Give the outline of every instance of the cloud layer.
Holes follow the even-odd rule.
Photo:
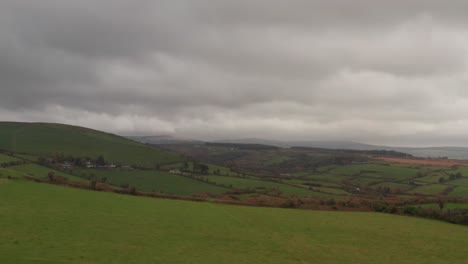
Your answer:
[[[5,0],[0,3],[0,120],[57,122],[81,125],[122,134],[169,134],[206,139],[257,137],[282,139],[351,140],[380,144],[403,145],[468,145],[468,22],[466,1],[443,2],[438,0],[386,1],[357,0],[353,1],[275,1],[271,0],[215,1],[84,0],[80,1],[46,0],[41,1]]]

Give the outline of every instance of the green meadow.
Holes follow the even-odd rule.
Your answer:
[[[207,179],[211,182],[224,185],[232,188],[247,189],[275,189],[280,190],[284,195],[282,196],[300,196],[304,197],[309,196],[322,197],[327,195],[311,191],[305,188],[302,188],[280,183],[262,180],[247,178],[232,177],[222,176],[200,176],[201,179]]]
[[[9,167],[9,169],[17,171],[26,175],[27,175],[40,178],[47,178],[49,173],[53,172],[52,173],[57,176],[61,176],[69,180],[81,182],[86,180],[82,178],[71,175],[62,171],[58,171],[50,168],[31,163],[31,164],[18,165],[16,166]]]
[[[78,175],[84,178],[90,175],[94,175],[98,180],[102,180],[105,176],[107,182],[116,186],[127,185],[142,191],[181,195],[187,196],[195,194],[208,193],[217,194],[226,193],[229,189],[225,188],[190,178],[165,172],[150,170],[123,170],[91,169],[81,169],[79,170],[74,170],[74,174]]]
[[[8,155],[0,153],[0,165],[3,164],[9,163],[12,162],[20,161],[22,160],[15,157]]]
[[[184,263],[227,263],[271,264],[314,263],[328,264],[335,263],[411,263],[467,263],[468,227],[413,217],[407,217],[376,213],[297,210],[292,209],[262,208],[223,205],[206,202],[193,202],[146,198],[83,190],[24,181],[3,179],[0,183],[0,263],[126,263],[163,263],[167,264]]]

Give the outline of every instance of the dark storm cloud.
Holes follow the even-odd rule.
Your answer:
[[[204,138],[255,137],[309,139],[349,139],[376,143],[393,141],[411,145],[411,138],[418,144],[443,143],[442,138],[451,138],[447,142],[468,145],[462,136],[468,132],[468,121],[464,114],[468,109],[468,77],[466,66],[468,55],[468,4],[464,1],[419,0],[415,1],[273,1],[269,0],[229,1],[126,1],[122,0],[82,1],[37,1],[5,0],[0,5],[0,119],[27,121],[48,121],[78,124],[125,134],[168,133]]]

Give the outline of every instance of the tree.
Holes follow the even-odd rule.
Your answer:
[[[76,166],[80,166],[80,167],[84,165],[84,163],[82,159],[80,158],[76,158],[74,162]]]
[[[49,172],[48,175],[48,179],[51,181],[55,181],[55,173],[53,172]]]
[[[439,204],[439,209],[442,210],[443,210],[444,206],[445,206],[445,202],[441,199],[439,199],[438,206]]]
[[[96,190],[97,183],[96,180],[92,180],[91,179],[90,184],[91,189]]]
[[[106,162],[103,156],[101,155],[97,158],[96,163],[98,165],[103,166],[107,163]]]
[[[201,173],[202,174],[208,174],[209,170],[209,166],[205,164],[197,163],[195,164],[194,165],[194,171],[197,171]]]
[[[47,159],[45,157],[41,156],[38,158],[38,163],[41,165],[47,165],[48,163]]]

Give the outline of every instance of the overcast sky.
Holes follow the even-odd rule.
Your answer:
[[[153,135],[168,134],[201,139],[258,138],[301,140],[353,140],[367,143],[408,146],[437,145],[468,145],[468,0],[394,0],[396,1],[361,0],[279,1],[269,0],[186,0],[79,0],[0,0],[0,120],[19,121],[41,121],[74,124],[126,135]]]

